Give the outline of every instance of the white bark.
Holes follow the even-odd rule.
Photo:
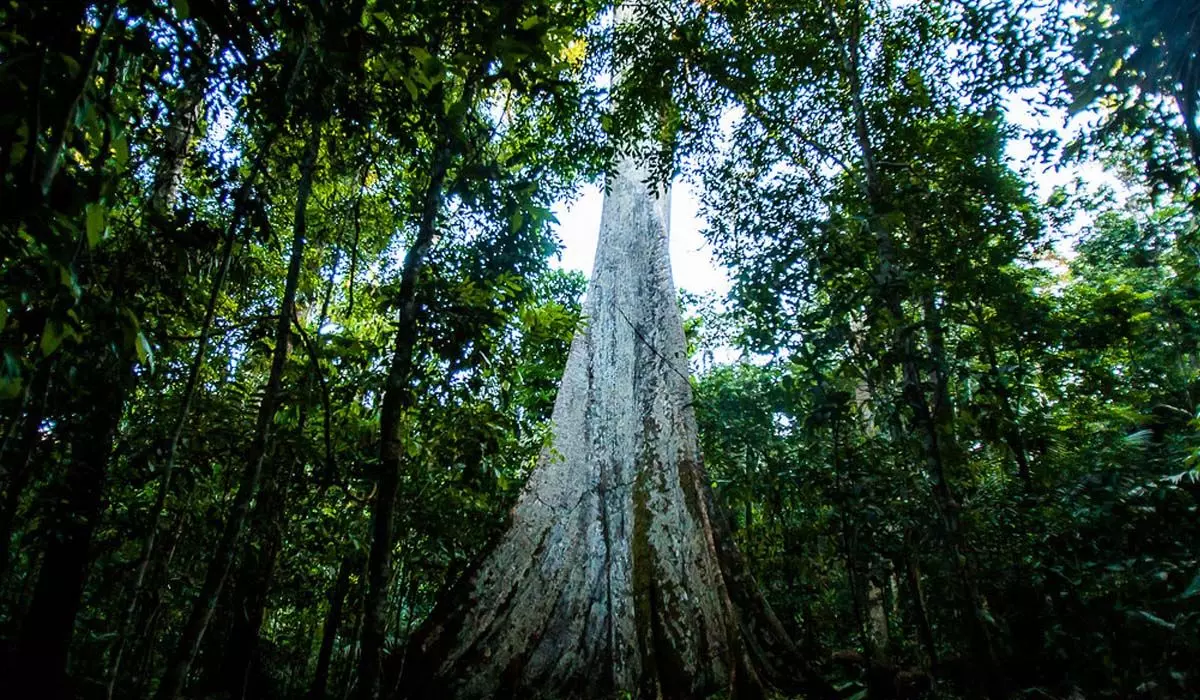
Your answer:
[[[866,580],[866,601],[868,634],[872,648],[871,653],[876,657],[882,660],[886,660],[889,643],[889,633],[888,616],[886,607],[885,590],[877,579],[869,576]]]
[[[627,692],[636,697],[703,697],[720,689],[755,695],[766,685],[791,685],[805,675],[802,663],[750,579],[713,504],[698,445],[683,332],[668,260],[666,197],[654,198],[642,181],[646,174],[626,160],[612,179],[604,204],[594,271],[585,304],[586,325],[574,339],[553,415],[553,438],[512,512],[510,530],[435,612],[412,648],[424,677],[405,679],[406,694],[423,697],[486,698],[493,697],[600,698]]]

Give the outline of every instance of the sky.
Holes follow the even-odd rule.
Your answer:
[[[728,276],[713,258],[712,250],[701,234],[703,223],[698,213],[699,207],[694,191],[686,181],[677,178],[673,184],[671,193],[670,254],[674,282],[677,288],[696,293],[714,292],[723,296],[730,289]],[[603,197],[602,187],[596,185],[585,185],[575,200],[556,203],[552,210],[559,222],[557,232],[563,244],[560,260],[553,263],[559,268],[579,271],[590,277],[598,237]]]
[[[698,193],[683,179],[677,178],[671,187],[670,255],[675,285],[679,289],[698,294],[714,293],[723,297],[730,289],[729,276],[714,258],[712,249],[701,235],[704,223],[699,214]],[[599,230],[603,198],[602,189],[596,185],[583,186],[574,200],[556,202],[552,210],[559,222],[557,232],[563,244],[560,258],[552,263],[558,268],[579,271],[590,277]],[[1088,162],[1074,167],[1057,169],[1034,163],[1035,149],[1027,139],[1014,139],[1007,144],[1006,151],[1010,165],[1016,170],[1030,166],[1035,197],[1044,202],[1056,187],[1068,185],[1078,176],[1091,186],[1107,185],[1118,192],[1125,190],[1120,182],[1097,162]],[[1066,135],[1080,127],[1080,117],[1070,121],[1062,111],[1038,116],[1020,95],[1013,95],[1006,102],[1006,116],[1010,122],[1024,129],[1049,126]],[[1077,220],[1068,231],[1060,232],[1065,237],[1058,247],[1059,254],[1068,257],[1073,255],[1071,242],[1087,222]]]

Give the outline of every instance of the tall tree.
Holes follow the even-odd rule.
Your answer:
[[[770,687],[832,695],[799,655],[758,591],[713,500],[698,448],[683,330],[675,302],[667,251],[668,193],[646,189],[649,173],[624,158],[608,183],[594,272],[587,296],[587,326],[575,336],[555,407],[553,436],[512,513],[508,531],[438,607],[415,640],[404,692],[411,697],[608,697],[620,691],[642,697],[704,697],[723,690],[753,696]]]
[[[550,211],[534,203],[552,192],[561,174],[587,168],[589,148],[574,149],[573,166],[556,160],[569,151],[548,143],[543,155],[532,154],[525,124],[559,124],[569,136],[576,127],[564,126],[579,107],[541,104],[545,98],[575,91],[580,67],[569,56],[563,30],[576,31],[592,16],[589,4],[529,2],[508,9],[498,34],[486,21],[500,11],[493,5],[453,7],[429,14],[424,37],[439,39],[414,48],[423,87],[413,89],[414,110],[425,122],[417,158],[421,171],[409,198],[414,231],[406,246],[396,298],[397,317],[380,405],[380,444],[371,517],[371,542],[356,694],[365,700],[380,693],[387,625],[385,614],[392,573],[399,490],[407,457],[414,448],[410,415],[417,403],[419,323],[425,322],[420,287],[434,244],[449,228],[443,220],[448,201],[472,207],[500,207],[508,216],[508,231],[487,231],[488,239],[474,241],[470,247],[493,253],[502,266],[519,266],[527,237],[542,235]],[[478,173],[489,173],[501,186],[498,191],[471,180]],[[499,120],[487,111],[499,106]]]
[[[284,369],[290,352],[297,293],[307,238],[307,209],[312,190],[314,173],[322,141],[322,121],[314,119],[308,126],[298,184],[287,275],[276,311],[274,343],[270,368],[245,466],[217,547],[212,555],[204,581],[179,640],[174,655],[157,691],[157,697],[172,700],[182,691],[192,662],[203,638],[233,563],[235,552],[267,459],[275,416],[280,404]]]

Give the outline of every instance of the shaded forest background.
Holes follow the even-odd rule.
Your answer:
[[[405,644],[442,589],[494,538],[539,452],[587,280],[549,265],[558,247],[551,210],[637,142],[660,145],[640,156],[661,176],[694,182],[712,245],[734,284],[727,300],[683,295],[706,468],[756,577],[798,644],[849,697],[1190,697],[1200,691],[1200,231],[1200,8],[1181,0],[933,0],[911,3],[852,0],[641,2],[618,30],[605,3],[567,0],[466,1],[33,0],[0,6],[0,430],[0,633],[5,687],[40,697],[372,697],[364,674],[391,680],[403,672]],[[1037,197],[1044,169],[1097,161],[1119,188],[1082,180]],[[1028,100],[1036,127],[1005,120],[1013,101]],[[1005,156],[1014,138],[1033,145],[1024,163]],[[732,348],[743,361],[713,363]]]

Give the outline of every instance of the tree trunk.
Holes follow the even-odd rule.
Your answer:
[[[874,575],[865,576],[865,599],[867,636],[870,641],[869,654],[874,661],[885,664],[889,659],[888,651],[890,640],[888,615],[886,607],[886,596],[879,569],[875,569]]]
[[[348,657],[349,661],[342,675],[340,683],[342,690],[337,696],[341,700],[349,700],[354,690],[357,667],[355,661],[360,655],[362,634],[365,617],[361,608],[353,618],[353,632],[351,636],[352,644]],[[363,594],[354,596],[359,599],[359,608],[365,607],[366,597],[365,586],[360,586]],[[359,572],[362,580],[368,579],[366,566]]]
[[[195,41],[198,50],[191,58],[184,70],[183,85],[177,94],[176,102],[172,105],[164,140],[164,148],[159,160],[149,197],[151,212],[161,216],[169,216],[176,205],[180,188],[183,182],[184,167],[191,153],[191,144],[204,111],[209,63],[217,48],[217,42],[203,23],[197,23]],[[180,36],[181,49],[190,40]]]
[[[271,131],[255,154],[248,176],[239,186],[222,244],[217,271],[211,286],[202,322],[196,351],[190,364],[181,402],[169,437],[150,525],[140,553],[133,585],[110,657],[106,697],[111,700],[119,674],[125,647],[128,643],[141,600],[145,578],[154,552],[173,478],[179,448],[188,420],[206,358],[217,307],[233,257],[235,244],[249,208],[252,189],[264,167],[266,158],[282,130],[282,125],[277,125]],[[203,107],[203,79],[199,96],[190,91],[177,109],[187,114],[186,135],[170,142],[171,148],[157,173],[151,201],[152,211],[163,214],[173,206],[182,173],[182,164],[187,155],[190,138]],[[285,102],[291,105],[297,78],[304,64],[306,52],[302,52],[292,72],[285,95]]]
[[[26,391],[26,399],[18,418],[19,427],[11,445],[7,444],[1,454],[6,468],[3,497],[0,507],[0,582],[8,571],[11,543],[16,515],[19,509],[22,496],[34,472],[33,457],[38,442],[39,430],[44,420],[52,368],[47,361],[38,366]]]
[[[844,467],[841,458],[840,422],[835,419],[832,428],[832,451],[831,458],[836,488],[836,501],[841,544],[857,635],[864,652],[870,659],[875,656],[865,621],[862,588],[859,583],[859,571],[856,554],[858,549],[855,529],[850,521],[849,491],[845,485]]]
[[[152,592],[140,610],[134,624],[134,634],[133,639],[137,644],[130,649],[133,661],[131,676],[127,685],[127,692],[119,697],[144,697],[144,688],[152,675],[151,664],[155,651],[160,646],[158,624],[162,617],[163,601],[163,592],[169,585],[168,575],[180,540],[188,520],[186,508],[181,510],[164,545],[164,552],[160,562],[156,566],[155,576],[161,585],[148,587]],[[111,687],[105,690],[109,698],[113,697],[114,692]]]
[[[878,283],[878,300],[900,329],[895,340],[902,377],[902,399],[912,412],[914,428],[920,438],[924,468],[933,483],[933,494],[945,538],[946,553],[955,571],[969,638],[981,665],[986,669],[988,692],[993,697],[1001,696],[999,667],[990,633],[983,618],[975,576],[968,560],[958,514],[960,508],[947,477],[946,456],[957,451],[952,430],[941,430],[949,408],[944,369],[940,323],[935,316],[926,318],[932,360],[937,368],[932,405],[921,372],[921,358],[912,329],[907,325],[903,302],[910,292],[905,287],[892,233],[885,218],[892,208],[884,195],[883,181],[877,166],[860,73],[860,50],[856,28],[842,34],[831,3],[824,3],[828,21],[840,45],[841,62],[846,86],[849,93],[855,143],[858,148],[863,170],[863,190],[869,206],[870,226],[879,260]],[[925,305],[926,313],[937,310],[935,306]]]
[[[228,576],[236,549],[261,473],[279,400],[283,371],[289,354],[290,332],[306,239],[306,214],[320,142],[320,124],[313,124],[301,169],[301,178],[298,185],[289,266],[283,295],[280,302],[271,367],[258,413],[255,432],[245,468],[224,526],[221,538],[210,562],[202,587],[156,694],[157,700],[173,700],[180,694]]]
[[[19,663],[9,677],[23,679],[28,689],[37,688],[39,696],[49,698],[68,697],[67,674],[68,653],[88,571],[89,550],[94,529],[101,515],[109,460],[128,391],[132,382],[132,367],[120,357],[110,357],[102,369],[102,380],[78,397],[79,422],[71,428],[70,463],[63,484],[63,492],[56,498],[45,553],[29,611],[23,623],[19,649]]]
[[[640,698],[696,698],[727,690],[740,697],[760,696],[766,686],[832,696],[832,691],[809,672],[746,570],[723,517],[717,511],[699,453],[683,332],[668,262],[665,198],[655,201],[645,187],[647,175],[627,160],[620,165],[604,204],[595,268],[586,301],[588,324],[574,339],[553,415],[554,435],[513,511],[509,530],[443,600],[413,640],[401,692],[411,698],[608,698],[624,693]]]
[[[984,317],[978,306],[972,307],[988,365],[991,390],[1000,404],[1001,416],[1004,423],[1002,427],[1002,435],[1017,464],[1019,478],[1027,495],[1033,493],[1033,484],[1028,452],[1020,426],[1018,417],[1002,374],[996,349]]]
[[[165,147],[150,194],[150,205],[153,212],[163,215],[169,214],[175,206],[183,179],[183,170],[190,150],[189,146],[203,113],[204,82],[201,75],[199,89],[191,85],[183,91],[179,103],[174,106],[165,135]]]
[[[335,581],[329,595],[329,607],[323,626],[322,639],[313,680],[309,693],[310,700],[325,700],[326,696],[334,647],[342,620],[345,601],[350,585],[350,576],[357,567],[355,555],[346,555],[342,560]]]
[[[946,455],[957,455],[958,447],[954,438],[947,380],[948,373],[944,347],[944,332],[939,309],[930,295],[923,297],[924,320],[929,341],[929,356],[934,369],[931,377],[934,388],[933,407],[922,412],[918,406],[918,424],[924,424],[922,432],[930,474],[934,477],[935,492],[945,533],[947,552],[954,566],[967,618],[967,633],[974,652],[986,676],[981,684],[990,697],[1003,697],[1001,669],[983,608],[975,571],[961,527],[958,514],[959,506],[949,483],[946,467]],[[906,377],[915,372],[914,354],[905,369]],[[905,394],[915,396],[918,391],[906,382]],[[924,391],[920,402],[925,406]]]
[[[372,510],[372,543],[368,562],[367,593],[364,602],[360,659],[356,695],[361,700],[372,700],[378,695],[382,668],[382,655],[386,629],[385,609],[392,568],[392,551],[394,544],[393,523],[402,462],[405,451],[400,428],[404,412],[412,405],[411,375],[417,316],[416,283],[427,252],[434,238],[450,156],[449,147],[443,146],[434,151],[417,234],[405,257],[399,293],[400,310],[398,315],[395,345],[381,407],[381,432],[380,461],[376,478],[376,494]]]
[[[250,530],[258,534],[257,545],[244,547],[239,571],[234,580],[238,583],[233,605],[234,622],[226,648],[222,671],[225,689],[233,697],[250,697],[269,692],[266,688],[252,691],[248,686],[258,675],[256,658],[260,628],[265,617],[269,593],[283,541],[288,501],[288,481],[279,477],[281,465],[278,458],[268,462],[262,478],[262,485],[250,517]],[[297,432],[302,435],[308,419],[308,405],[316,384],[320,384],[323,408],[325,461],[325,479],[333,479],[334,469],[331,414],[327,387],[320,377],[321,370],[315,345],[305,333],[298,318],[293,318],[297,331],[306,347],[312,367],[304,393],[305,399],[301,406]],[[316,325],[318,338],[327,317],[336,278],[340,250],[334,258]]]
[[[80,65],[84,67],[74,79],[67,92],[71,98],[60,120],[50,125],[52,129],[45,154],[43,170],[38,179],[39,188],[38,193],[42,198],[46,198],[50,192],[63,159],[64,152],[74,123],[76,114],[82,102],[89,83],[93,79],[100,55],[100,51],[114,22],[120,3],[113,1],[106,4],[100,12],[99,19],[99,30],[92,34],[81,57]],[[55,27],[59,31],[70,36],[70,31],[62,32],[62,27]]]
[[[244,546],[232,596],[233,626],[223,652],[222,673],[224,689],[234,698],[262,696],[266,689],[251,689],[250,685],[258,669],[256,661],[260,630],[265,617],[268,595],[283,537],[283,519],[287,488],[279,480],[280,466],[277,459],[267,464],[263,474],[262,485],[250,517],[250,531],[255,533],[256,539],[254,546]]]
[[[932,627],[928,614],[918,565],[915,552],[908,551],[904,558],[906,582],[919,637],[928,657],[931,669],[939,666],[939,657]]]
[[[155,550],[158,532],[165,516],[166,500],[170,492],[178,448],[190,411],[207,351],[210,331],[215,318],[216,306],[232,259],[235,230],[230,230],[223,244],[218,271],[212,285],[200,333],[198,346],[192,361],[180,406],[168,443],[150,523],[135,570],[134,581],[110,657],[106,697],[111,700],[119,675],[125,648],[129,641],[142,597],[144,583]],[[235,211],[235,228],[241,216]]]

